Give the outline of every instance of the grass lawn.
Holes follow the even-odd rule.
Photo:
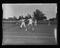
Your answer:
[[[39,24],[36,26],[31,27],[33,26],[27,26],[28,30],[29,31],[25,31],[25,29],[24,27],[21,29],[18,24],[17,26],[15,23],[3,23],[3,44],[2,42],[3,46],[5,44],[13,44],[11,45],[16,44],[24,44],[24,45],[28,44],[26,45],[30,44],[28,45],[33,44],[41,44],[39,45],[46,44],[44,45],[49,44],[57,44],[55,43],[54,34],[54,28],[58,27],[57,26],[56,24],[54,25],[40,24]],[[32,28],[34,28],[34,31],[32,31]]]

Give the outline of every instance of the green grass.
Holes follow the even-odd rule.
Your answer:
[[[22,44],[26,43],[24,44],[30,44],[28,43],[32,44],[30,43],[35,44],[33,43],[42,44],[50,44],[48,43],[53,44],[55,44],[54,37],[54,28],[58,27],[57,26],[56,24],[54,25],[49,25],[49,26],[46,24],[39,24],[36,26],[31,27],[33,26],[27,26],[28,30],[29,31],[25,31],[25,30],[24,26],[21,30],[18,24],[17,26],[15,23],[9,23],[11,24],[7,23],[3,23],[3,38],[4,42],[8,39],[8,42],[6,43],[11,44],[20,44],[22,41]],[[33,28],[36,30],[32,31],[32,29]],[[9,42],[9,40],[10,40],[10,41]],[[4,44],[5,43],[3,43],[3,44]]]

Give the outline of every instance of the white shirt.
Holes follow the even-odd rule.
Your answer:
[[[32,19],[27,19],[29,20],[29,24],[32,24],[33,20],[32,22]]]

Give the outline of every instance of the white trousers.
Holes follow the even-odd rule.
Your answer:
[[[25,22],[22,22],[20,26],[22,29],[22,26],[26,27]]]

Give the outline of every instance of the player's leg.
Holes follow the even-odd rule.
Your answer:
[[[18,25],[21,26],[21,22],[19,22]]]
[[[32,22],[30,24],[32,27]]]
[[[29,27],[30,23],[30,20],[27,20],[26,29],[25,31],[29,31],[27,30],[31,27]]]
[[[24,21],[24,27],[26,28],[25,31],[27,31],[26,23]]]
[[[22,22],[20,26],[20,28],[22,28],[23,22]]]
[[[37,26],[37,21],[35,19],[35,26]]]
[[[22,26],[26,27],[25,22],[22,22]]]
[[[32,21],[30,19],[29,22],[28,26],[32,24]]]
[[[30,25],[30,30],[31,28],[34,32],[33,21],[30,21],[28,25],[29,27]]]
[[[30,23],[31,26],[33,26],[33,20],[31,20]]]
[[[30,22],[30,24],[32,28],[31,28],[33,32],[35,30],[34,25],[35,24],[33,20]]]
[[[28,27],[30,25],[30,21],[29,20]]]
[[[21,23],[20,28],[22,28],[22,24]]]
[[[25,21],[23,24],[24,24],[24,27],[26,27]]]

